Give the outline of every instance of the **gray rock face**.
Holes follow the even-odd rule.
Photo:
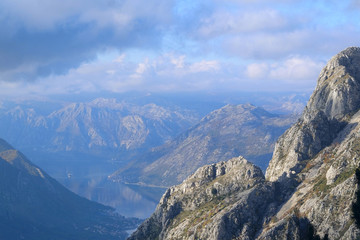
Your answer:
[[[304,167],[303,162],[313,157],[322,149],[330,144],[337,135],[340,130],[347,124],[349,119],[360,107],[360,48],[351,47],[341,52],[332,58],[321,72],[318,81],[317,86],[308,103],[299,121],[289,129],[279,139],[276,145],[273,157],[266,172],[266,178],[273,181],[299,173]]]
[[[267,170],[265,180],[256,167],[240,158],[202,168],[178,186],[170,188],[163,197],[154,214],[132,235],[130,239],[259,239],[265,240],[276,239],[360,239],[360,231],[356,226],[352,217],[352,203],[356,201],[357,180],[355,178],[355,170],[360,168],[360,107],[359,103],[360,65],[360,48],[349,48],[332,58],[321,73],[316,89],[299,121],[286,131],[276,144],[274,155]],[[226,166],[223,175],[222,166]]]
[[[351,114],[358,110],[360,106],[360,84],[359,80],[360,76],[360,49],[356,47],[351,47],[341,52],[332,58],[321,72],[319,77],[317,86],[307,105],[307,107],[304,113],[304,118],[310,118],[312,114],[322,110],[328,119],[335,119],[340,121],[347,117],[348,114]]]

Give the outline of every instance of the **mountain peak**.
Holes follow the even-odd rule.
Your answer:
[[[245,237],[249,226],[259,223],[258,218],[254,217],[256,211],[260,212],[265,211],[267,201],[273,198],[273,194],[271,193],[272,185],[264,183],[264,177],[260,169],[242,157],[238,157],[229,160],[201,167],[192,175],[185,180],[180,185],[169,188],[163,196],[154,214],[142,224],[128,240],[161,239],[233,239],[234,235],[240,235],[239,239],[250,239]],[[208,216],[216,216],[215,220],[212,222],[208,220]],[[252,207],[238,212],[244,205]],[[237,222],[242,222],[242,227],[238,226]],[[263,196],[258,200],[257,196]],[[225,224],[229,227],[224,229]]]
[[[275,147],[273,157],[266,172],[266,178],[272,181],[276,181],[284,177],[290,177],[300,172],[304,167],[304,161],[313,157],[322,149],[332,143],[337,135],[350,119],[350,117],[360,109],[360,48],[356,47],[350,47],[334,56],[328,63],[321,72],[318,81],[317,86],[310,99],[299,121],[284,133],[279,139]]]
[[[360,48],[356,47],[351,47],[342,51],[333,57],[327,64],[321,72],[319,77],[317,86],[306,107],[305,114],[310,115],[314,115],[314,112],[323,111],[329,119],[334,119],[341,120],[348,114],[354,113],[356,111],[360,108]]]
[[[8,150],[10,150],[14,149],[11,145],[4,140],[0,138],[0,152]]]
[[[358,61],[360,57],[360,47],[348,47],[340,52],[334,56],[328,61],[326,69],[335,68],[339,66],[342,66],[349,67],[355,63],[357,63],[353,61]],[[357,66],[353,66],[351,67],[355,67]]]

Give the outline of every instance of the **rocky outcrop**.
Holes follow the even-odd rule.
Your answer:
[[[260,169],[241,157],[237,157],[225,162],[205,166],[199,169],[191,176],[178,186],[169,188],[162,198],[154,214],[134,233],[130,239],[167,239],[230,239],[234,236],[250,236],[254,237],[258,229],[248,228],[254,225],[261,226],[263,221],[262,216],[266,209],[267,203],[274,199],[273,184],[269,183],[265,183],[264,175]],[[244,206],[252,206],[245,210]]]
[[[355,225],[351,206],[357,199],[354,194],[358,188],[354,172],[360,167],[360,49],[352,47],[343,51],[331,59],[320,75],[316,89],[311,97],[307,106],[298,122],[285,132],[276,145],[274,154],[266,173],[266,179],[250,164],[242,158],[237,159],[238,164],[231,164],[232,160],[227,165],[232,167],[219,177],[212,169],[217,173],[220,165],[213,165],[202,168],[192,176],[176,187],[170,188],[163,197],[154,214],[132,235],[130,239],[146,239],[150,230],[153,234],[151,239],[272,239],[360,239],[360,231]],[[221,188],[216,187],[221,178],[226,178]],[[197,174],[202,180],[192,180]],[[229,191],[218,191],[218,189],[233,189]],[[220,195],[213,196],[209,193],[213,192]],[[247,169],[251,169],[251,174],[247,174]]]

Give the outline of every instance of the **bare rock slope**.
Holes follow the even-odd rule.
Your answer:
[[[354,173],[359,168],[360,158],[360,48],[351,47],[334,56],[320,74],[317,86],[301,118],[281,136],[276,145],[272,159],[264,177],[259,169],[241,157],[203,167],[179,185],[171,188],[165,193],[153,215],[142,224],[129,239],[277,239],[360,239],[360,232],[355,223],[353,216],[352,204],[358,200],[355,194],[358,188],[358,181]]]

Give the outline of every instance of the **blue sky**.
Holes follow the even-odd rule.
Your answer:
[[[31,95],[96,92],[100,91],[123,92],[136,90],[153,92],[194,91],[221,92],[232,91],[308,91],[314,88],[318,74],[330,57],[349,46],[360,46],[360,1],[307,0],[303,1],[287,0],[157,0],[148,1],[137,0],[1,0],[0,5],[0,95]]]

